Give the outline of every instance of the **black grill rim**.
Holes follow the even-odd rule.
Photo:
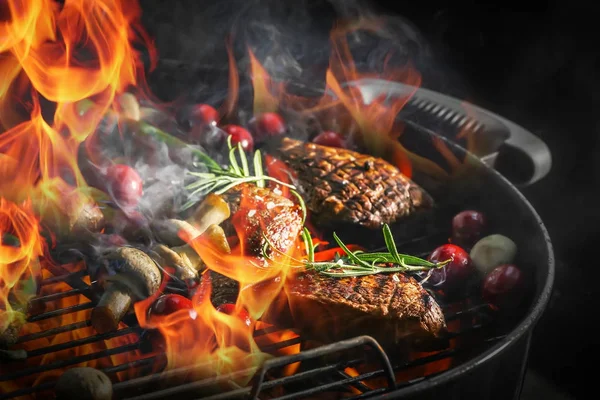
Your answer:
[[[515,196],[525,205],[537,223],[545,241],[548,258],[545,262],[548,272],[541,291],[533,303],[529,311],[523,320],[505,336],[487,350],[463,363],[438,374],[417,381],[391,391],[386,391],[385,394],[371,396],[372,392],[368,393],[368,397],[374,399],[383,399],[398,398],[413,395],[433,387],[442,385],[456,379],[481,366],[488,363],[501,353],[512,347],[522,337],[531,331],[542,315],[549,301],[555,278],[555,262],[552,244],[547,230],[539,215],[531,204],[515,186],[497,171],[484,164],[481,160],[464,149],[446,138],[419,125],[412,124],[414,128],[441,138],[448,146],[470,158],[472,162],[481,166]],[[72,273],[68,278],[73,278],[74,282],[67,281],[74,289],[81,289],[83,295],[88,286]],[[58,274],[50,279],[59,280],[66,274]],[[87,287],[81,287],[81,283]]]

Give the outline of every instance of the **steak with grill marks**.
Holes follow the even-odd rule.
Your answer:
[[[446,323],[443,313],[435,300],[414,278],[400,273],[368,275],[359,277],[337,278],[329,277],[314,271],[308,271],[290,278],[286,284],[286,292],[295,328],[299,328],[305,335],[319,341],[332,342],[360,335],[371,335],[383,345],[403,343],[411,345],[415,349],[431,349],[445,344]]]
[[[263,247],[269,256],[274,250],[269,246],[264,246],[267,242],[280,252],[287,252],[295,243],[303,226],[301,208],[289,199],[283,196],[273,189],[265,188],[260,188],[253,184],[241,184],[227,191],[223,196],[231,211],[231,218],[224,222],[223,226],[230,234],[234,234],[243,239],[244,253],[248,255],[256,256],[258,260],[265,261],[262,257]]]
[[[381,227],[385,223],[390,224],[414,213],[417,209],[430,207],[433,203],[431,197],[420,187],[404,175],[394,166],[382,159],[344,149],[323,146],[286,138],[268,144],[267,151],[285,163],[291,170],[296,179],[295,183],[304,198],[307,208],[312,212],[313,220],[321,226],[332,225],[341,222],[356,224],[373,229]]]

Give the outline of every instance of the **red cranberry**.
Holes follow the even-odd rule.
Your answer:
[[[215,309],[218,311],[224,313],[228,315],[233,315],[233,314],[236,310],[236,305],[231,303],[225,303],[220,305]],[[252,322],[249,314],[245,309],[241,309],[237,314],[240,319],[248,326],[250,326]]]
[[[255,136],[257,140],[263,140],[269,137],[283,134],[286,130],[286,126],[284,120],[279,114],[272,112],[267,112],[251,119],[249,123],[249,126],[252,132]]]
[[[254,141],[252,135],[245,129],[237,125],[227,125],[222,128],[231,138],[232,145],[236,145],[236,147],[239,142],[244,150],[251,152],[254,146]]]
[[[168,315],[177,311],[184,309],[189,309],[193,308],[192,301],[186,297],[176,294],[165,294],[157,299],[150,308],[150,315]]]
[[[512,264],[503,264],[490,271],[485,277],[483,281],[482,296],[485,301],[501,309],[512,308],[518,305],[523,296],[524,289],[523,280],[524,282],[523,274],[519,268]]]
[[[435,269],[431,272],[430,282],[435,285],[442,285],[448,288],[453,288],[460,287],[470,277],[474,270],[474,267],[468,253],[462,248],[452,244],[445,244],[435,249],[428,258],[430,262],[442,262],[449,259],[453,260],[441,268]]]
[[[455,244],[466,247],[470,247],[482,237],[486,227],[486,220],[483,214],[477,211],[471,210],[467,210],[459,213],[452,219],[452,240]]]
[[[179,123],[186,129],[212,127],[216,126],[219,118],[218,111],[208,104],[198,104],[185,109],[184,114],[180,116]]]
[[[324,131],[318,135],[313,139],[313,143],[320,145],[332,147],[345,148],[345,143],[344,138],[338,133],[330,131]]]
[[[106,173],[107,185],[107,189],[110,194],[118,205],[125,208],[133,208],[138,204],[143,192],[143,182],[136,170],[129,166],[124,164],[114,164],[109,166]]]

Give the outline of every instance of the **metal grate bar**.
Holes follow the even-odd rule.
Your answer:
[[[253,334],[254,338],[275,332],[290,331],[296,334],[299,334],[298,331],[293,328],[283,328],[275,326],[271,326],[269,327],[260,329],[256,329]]]
[[[382,394],[389,390],[386,388],[374,388],[376,389],[372,389],[368,392],[366,392],[357,396],[352,397],[345,399],[348,400],[359,400],[367,398],[378,394]]]
[[[28,322],[35,322],[50,318],[75,312],[80,311],[86,310],[92,308],[95,304],[92,302],[87,302],[85,303],[81,303],[76,305],[54,310],[40,314],[32,316],[33,317],[28,318]]]
[[[147,400],[156,399],[162,399],[169,398],[174,395],[191,390],[210,387],[217,383],[221,383],[224,382],[245,376],[253,372],[256,368],[249,368],[243,370],[237,371],[226,375],[222,375],[216,378],[209,378],[161,390],[133,397],[128,397],[127,400],[139,400],[143,399]],[[113,390],[116,391],[123,388],[125,386],[116,384],[117,385],[113,385]],[[251,390],[248,388],[242,388],[241,390]],[[227,392],[228,396],[230,396],[232,392]],[[126,382],[128,383],[134,381],[131,380]],[[136,385],[127,385],[130,387]]]
[[[79,329],[86,327],[91,326],[91,320],[82,321],[49,329],[41,332],[25,335],[19,338],[18,343],[21,343],[55,335],[66,332]]]
[[[288,394],[277,398],[277,400],[288,400],[299,399],[309,397],[313,395],[325,392],[329,390],[342,388],[347,385],[355,383],[362,380],[370,379],[382,376],[386,373],[382,370],[367,373],[341,380],[342,381],[333,382],[316,387],[313,387],[309,389]],[[390,389],[389,387],[383,389]]]
[[[361,382],[356,382],[353,386],[357,389],[363,392],[366,392],[371,390],[371,389]],[[349,375],[344,371],[337,370],[338,374],[344,379],[351,378],[351,376]]]
[[[294,345],[302,343],[303,339],[300,337],[296,337],[298,338],[287,339],[289,340],[282,341],[261,347],[262,352],[271,353],[277,350]]]
[[[136,333],[138,329],[129,327],[120,330],[91,336],[84,338],[71,340],[67,342],[29,351],[27,356],[33,357],[46,354],[63,350],[88,344],[121,336],[124,336],[131,333]]]
[[[78,364],[89,361],[113,355],[119,354],[138,349],[138,343],[119,347],[117,348],[109,349],[85,355],[80,356],[67,360],[61,360],[43,366],[39,366],[25,369],[1,376],[0,377],[0,382],[4,381],[8,381],[34,374]]]
[[[67,291],[59,292],[43,296],[36,297],[33,301],[38,302],[46,302],[53,301],[73,296],[80,294],[85,294],[82,292],[84,292],[90,289],[83,290],[79,289],[72,289]]]
[[[79,278],[87,276],[87,271],[81,270],[73,273],[69,272],[64,272],[59,274],[55,274],[51,271],[55,276],[45,279],[40,282],[40,286],[51,285],[51,284],[60,283],[67,281],[68,283],[69,278]]]
[[[0,400],[6,399],[10,399],[14,398],[29,395],[38,392],[51,389],[55,386],[55,382],[51,382],[29,387],[27,387],[8,393],[0,394]]]
[[[103,369],[102,371],[106,373],[106,374],[110,374],[124,371],[128,369],[137,368],[152,364],[156,362],[160,357],[159,355],[141,359],[140,359],[125,363]],[[164,354],[161,355],[164,357]]]
[[[368,346],[374,351],[379,358],[382,366],[386,373],[386,377],[388,381],[388,385],[391,389],[395,387],[395,377],[389,360],[385,352],[376,340],[369,336],[360,336],[355,338],[341,341],[333,344],[323,346],[292,355],[281,357],[275,359],[267,360],[260,369],[250,395],[252,399],[258,399],[258,394],[261,392],[265,376],[267,371],[272,368],[282,367],[296,362],[311,359],[361,346]]]
[[[89,285],[80,278],[87,276],[88,274],[85,269],[74,273],[70,273],[68,270],[61,266],[51,264],[46,267],[53,275],[67,275],[64,277],[64,281],[69,284],[72,288],[81,290],[86,297],[91,300],[95,300],[89,296]],[[81,271],[81,275],[77,273]]]

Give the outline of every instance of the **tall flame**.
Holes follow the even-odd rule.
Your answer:
[[[22,309],[29,299],[36,294],[36,279],[41,277],[41,270],[38,258],[44,254],[44,241],[40,234],[38,221],[32,211],[30,201],[20,206],[0,197],[0,333],[4,332],[15,319],[22,315]],[[14,305],[20,306],[21,310],[13,310]]]
[[[66,0],[62,6],[55,1],[43,0],[33,2],[25,0],[8,0],[10,19],[0,23],[0,35],[4,40],[0,47],[0,92],[2,101],[0,109],[0,123],[6,131],[0,137],[0,148],[3,154],[0,160],[0,172],[3,177],[0,190],[4,195],[16,201],[32,198],[34,205],[43,216],[57,210],[56,198],[74,190],[66,187],[77,188],[77,197],[88,197],[84,189],[86,184],[77,164],[77,152],[82,142],[94,132],[105,112],[112,106],[115,95],[135,84],[140,61],[130,42],[136,35],[137,21],[140,11],[136,2],[116,0]],[[99,106],[82,115],[77,102],[91,97]],[[53,102],[54,112],[50,117],[43,116],[41,103]],[[22,105],[24,113],[16,113],[15,104],[31,99]]]

